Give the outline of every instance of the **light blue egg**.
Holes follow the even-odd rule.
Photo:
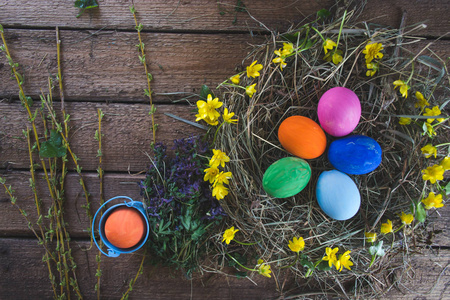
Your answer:
[[[369,173],[376,169],[380,164],[382,160],[382,150],[379,144],[373,139],[369,137],[360,135],[355,135],[333,141],[330,146],[328,152],[328,158],[331,164],[338,170],[348,174],[360,175]]]
[[[354,181],[347,175],[337,170],[324,171],[319,177],[316,187],[316,196],[319,205],[325,214],[334,219],[339,220],[346,220],[351,218],[359,211],[361,200],[359,191]]]

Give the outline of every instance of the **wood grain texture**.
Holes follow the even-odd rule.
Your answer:
[[[214,274],[206,274],[203,278],[190,281],[183,278],[180,272],[161,267],[157,267],[146,264],[143,273],[137,282],[131,294],[131,299],[268,299],[276,299],[280,296],[273,278],[269,279],[256,274],[252,275],[254,283],[246,279],[240,279]],[[37,245],[36,241],[28,239],[13,239],[5,238],[0,240],[0,270],[3,276],[0,277],[0,294],[3,299],[48,299],[52,297],[47,268],[41,260],[43,253],[41,246]],[[382,299],[448,299],[448,290],[450,283],[450,250],[433,250],[415,256],[412,265],[415,271],[402,273],[395,271],[392,275],[397,278],[402,277],[402,284],[398,284],[398,289],[392,288]],[[102,256],[101,268],[103,273],[101,285],[102,299],[118,299],[126,289],[130,279],[135,276],[144,251],[140,250],[134,254],[122,255],[117,258],[109,258]],[[77,277],[83,296],[87,299],[95,298],[94,290],[96,265],[95,258],[97,252],[96,248],[86,251],[89,246],[88,242],[78,241],[72,243],[72,253],[77,265]],[[291,290],[292,295],[299,294],[307,296],[309,291],[296,289],[289,280],[284,287],[284,292]],[[27,288],[17,289],[17,282],[25,279],[25,272]],[[278,275],[281,285],[284,277]],[[311,297],[318,297],[318,293],[313,293]],[[279,273],[275,268],[274,272]]]
[[[289,25],[298,23],[311,14],[314,18],[317,11],[323,8],[329,8],[334,4],[334,0],[318,1],[274,0],[262,0],[242,1],[249,13],[236,10],[237,0],[199,0],[195,1],[177,0],[155,0],[151,1],[141,0],[135,0],[134,4],[138,14],[139,22],[144,25],[144,30],[160,30],[191,31],[195,30],[208,31],[236,31],[265,30],[259,22],[272,29],[286,29]],[[0,14],[0,19],[4,26],[13,27],[48,27],[93,28],[97,29],[101,28],[134,30],[134,21],[129,9],[133,2],[120,0],[98,0],[99,8],[87,11],[79,18],[75,18],[79,10],[73,6],[73,1],[56,0],[51,2],[42,0],[35,1],[29,0],[2,0],[3,5]]]
[[[139,61],[137,49],[138,38],[136,33],[105,31],[95,33],[91,30],[81,31],[60,31],[62,45],[62,68],[65,96],[66,100],[88,100],[148,102],[148,97],[144,97],[144,91],[147,87],[146,77],[143,66]],[[249,43],[259,43],[264,39],[260,37],[251,38],[248,34],[202,34],[144,33],[142,38],[145,45],[149,71],[153,75],[152,88],[155,94],[154,101],[159,102],[168,102],[172,98],[160,94],[167,93],[185,93],[176,99],[198,93],[203,84],[214,87],[236,73],[235,68],[241,65],[242,61],[250,50]],[[5,35],[13,60],[20,65],[19,71],[25,78],[24,89],[28,96],[39,99],[40,89],[47,90],[48,75],[55,77],[57,73],[56,48],[56,35],[54,30],[12,30],[5,30]],[[2,52],[0,56],[0,98],[18,97],[17,83],[11,76],[6,58]]]
[[[273,280],[254,274],[254,283],[248,280],[209,274],[200,279],[190,281],[184,278],[181,272],[158,266],[146,264],[144,270],[133,289],[130,299],[173,299],[177,300],[186,299],[248,299],[275,298],[278,294]],[[46,265],[42,261],[43,250],[34,240],[22,239],[0,239],[0,270],[3,274],[0,278],[0,294],[2,299],[52,299],[52,293]],[[140,250],[134,254],[122,255],[117,258],[102,257],[101,267],[103,274],[101,283],[102,299],[119,299],[127,289],[129,281],[135,276],[144,252]],[[79,285],[85,299],[96,299],[94,288],[96,281],[95,273],[97,266],[95,255],[99,252],[95,247],[88,251],[89,242],[71,242],[72,254],[77,264],[77,276]],[[17,282],[26,279],[27,288],[17,289]]]
[[[103,167],[104,171],[136,172],[145,171],[150,162],[147,155],[151,149],[150,145],[152,141],[151,119],[148,113],[151,107],[147,104],[131,104],[66,102],[66,112],[71,115],[69,139],[72,150],[80,159],[79,164],[86,171],[95,171],[98,166],[98,143],[94,138],[95,132],[98,128],[97,109],[101,109],[105,115],[102,121],[102,128],[103,138],[102,143]],[[26,140],[23,135],[22,131],[31,126],[24,108],[20,104],[16,103],[0,103],[1,118],[0,127],[0,168],[28,169],[30,165]],[[187,105],[158,105],[155,115],[155,123],[159,125],[157,132],[157,140],[172,148],[174,139],[185,138],[205,131],[179,121],[163,114],[168,112],[190,121],[195,121],[195,108]],[[43,133],[42,126],[38,130],[42,137]],[[73,162],[69,163],[69,169],[73,169]],[[55,103],[55,109],[59,112],[59,108]]]
[[[210,0],[191,1],[181,0],[160,0],[154,1],[134,0],[140,21],[146,30],[183,31],[190,30],[213,31],[233,31],[266,30],[261,24],[272,30],[286,30],[290,25],[299,23],[307,17],[312,18],[318,10],[324,8],[333,10],[333,5],[336,1],[261,0],[243,1],[248,12],[235,11],[237,0],[222,0],[218,1]],[[6,27],[59,27],[100,29],[101,28],[134,30],[134,21],[129,10],[132,1],[114,0],[99,1],[100,8],[85,12],[79,19],[74,17],[79,13],[71,1],[58,0],[54,1],[34,0],[1,0],[0,21]],[[396,27],[400,25],[401,16],[406,12],[406,26],[426,22],[427,28],[423,35],[437,37],[448,33],[450,29],[450,20],[441,16],[450,10],[447,0],[419,1],[395,0],[391,1],[381,0],[369,0],[359,20]]]
[[[450,32],[450,19],[444,16],[450,14],[450,6],[447,0],[422,1],[418,0],[413,1],[403,0],[390,1],[382,0],[368,0],[363,12],[357,19],[368,23],[381,24],[390,26],[394,28],[399,28],[403,16],[405,19],[405,24],[406,28],[411,28],[415,25],[423,23],[428,26],[420,32],[414,35],[433,37],[449,36]]]
[[[87,229],[91,227],[88,217],[85,210],[82,206],[86,204],[82,188],[79,183],[80,176],[76,173],[72,172],[67,175],[65,186],[66,201],[64,205],[65,214],[64,217],[69,232],[72,237],[79,238],[88,238],[89,235]],[[24,217],[20,214],[16,206],[12,205],[9,198],[3,191],[3,186],[0,195],[0,210],[3,214],[0,218],[0,237],[23,236],[33,236]],[[106,200],[116,196],[127,196],[137,201],[141,201],[140,190],[138,184],[144,177],[144,175],[112,174],[107,173],[104,177],[104,196]],[[26,212],[30,221],[35,224],[38,218],[33,194],[29,184],[29,180],[30,176],[29,172],[13,172],[1,175],[14,190],[17,198],[17,205]],[[83,178],[89,191],[93,215],[100,206],[100,183],[96,173],[84,173]],[[52,203],[52,201],[42,172],[37,172],[37,189],[39,197],[42,202],[42,207],[41,211],[45,216]],[[44,220],[47,224],[48,220]]]
[[[213,88],[251,63],[252,58],[245,59],[251,49],[250,44],[258,45],[264,42],[264,37],[252,37],[244,34],[189,34],[149,33],[143,35],[149,66],[149,71],[153,76],[152,88],[155,93],[154,101],[158,103],[181,99],[198,93],[203,83]],[[62,69],[66,100],[80,101],[137,102],[147,103],[148,101],[143,92],[147,87],[143,66],[139,63],[138,54],[135,47],[137,40],[136,34],[121,32],[105,31],[92,35],[93,31],[61,31],[62,49]],[[55,32],[50,30],[4,30],[13,59],[20,64],[20,72],[25,78],[24,89],[27,94],[38,100],[41,90],[47,91],[48,75],[55,76],[57,72],[55,38]],[[0,98],[18,98],[18,90],[15,79],[11,78],[6,58],[0,52]],[[433,42],[424,41],[404,47],[414,52],[404,55],[414,55],[431,42],[429,49],[435,51],[442,58],[449,56],[450,43],[449,39]],[[59,98],[59,93],[55,93],[55,98]],[[175,93],[170,96],[164,93]],[[421,54],[428,54],[427,50]]]
[[[82,206],[85,202],[82,189],[79,183],[79,175],[73,172],[68,174],[66,182],[66,189],[65,220],[68,225],[69,232],[73,237],[84,238],[88,237],[86,230],[90,225],[89,220]],[[416,245],[426,245],[436,247],[450,247],[450,208],[446,206],[439,209],[439,214],[434,211],[428,211],[429,217],[426,224],[427,228],[423,238],[415,237]],[[141,200],[140,191],[138,184],[145,174],[128,174],[106,173],[104,180],[104,196],[106,200],[121,195],[130,197],[135,200]],[[0,237],[32,236],[32,232],[28,229],[26,220],[10,202],[6,194],[0,193],[0,210],[2,214],[0,218]],[[28,213],[31,222],[36,222],[37,216],[33,196],[29,183],[30,176],[28,172],[20,172],[14,171],[0,175],[7,180],[7,184],[12,186],[18,199],[17,204]],[[84,173],[83,177],[91,194],[92,212],[96,211],[99,206],[99,180],[96,173]],[[38,190],[45,213],[51,205],[51,199],[42,173],[38,173]]]

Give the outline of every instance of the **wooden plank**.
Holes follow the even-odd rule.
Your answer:
[[[135,0],[134,4],[138,13],[139,22],[143,24],[145,30],[180,30],[235,31],[266,30],[258,24],[260,22],[273,29],[286,29],[291,23],[295,24],[300,22],[307,16],[315,17],[316,12],[323,8],[330,8],[335,2],[331,0],[321,1],[270,0],[241,1],[254,19],[250,17],[248,13],[236,11],[237,0],[198,0],[194,1],[162,0],[149,1],[141,0]],[[79,10],[73,6],[73,1],[58,0],[50,2],[42,0],[34,1],[28,0],[3,1],[0,13],[0,19],[4,26],[13,27],[53,27],[57,26],[75,28],[101,28],[135,30],[135,23],[129,9],[131,1],[110,0],[99,1],[100,8],[85,12],[80,18],[75,18]]]
[[[144,90],[148,87],[143,66],[139,61],[137,49],[138,38],[136,33],[109,31],[96,32],[88,30],[82,31],[61,31],[62,51],[62,70],[64,81],[65,99],[88,100],[148,102],[148,97],[144,97]],[[259,43],[264,39],[244,34],[186,34],[164,33],[143,33],[142,37],[146,49],[149,72],[153,75],[152,88],[155,93],[154,100],[168,102],[174,98],[161,94],[168,93],[187,93],[176,99],[198,92],[203,83],[213,87],[236,73],[235,69],[246,56],[249,50],[249,43]],[[14,30],[4,30],[11,54],[15,62],[21,64],[20,73],[25,77],[24,90],[30,96],[38,99],[41,89],[47,90],[48,75],[57,75],[55,30]],[[0,98],[18,97],[17,83],[11,78],[7,61],[3,53],[0,53]],[[59,93],[55,93],[55,97],[59,97]]]
[[[260,299],[275,298],[281,295],[277,292],[274,280],[253,274],[256,285],[247,279],[240,279],[211,274],[207,274],[202,278],[189,281],[182,277],[181,272],[145,264],[144,272],[139,278],[131,294],[131,299],[196,299],[200,298],[215,299]],[[0,242],[0,266],[3,276],[0,277],[0,293],[4,299],[50,299],[52,295],[46,267],[41,260],[43,253],[42,248],[33,239],[10,239],[2,238]],[[383,299],[446,299],[450,278],[450,249],[428,251],[413,257],[411,270],[401,273],[401,268],[391,265],[396,277],[402,276],[402,284],[398,285],[398,289],[391,288]],[[108,258],[103,255],[101,268],[103,273],[101,287],[103,298],[114,299],[119,298],[126,289],[131,278],[135,276],[144,251],[140,250],[134,254],[122,255],[117,258]],[[72,243],[72,253],[77,265],[77,276],[79,285],[84,297],[89,300],[96,297],[94,292],[96,265],[95,256],[97,252],[96,248],[86,251],[89,246],[88,242],[78,241]],[[298,294],[308,297],[308,290],[295,288],[295,283],[288,281],[284,287],[284,292],[291,290],[290,296]],[[27,288],[17,289],[18,282],[23,282],[25,271]],[[310,295],[318,296],[316,292]]]
[[[131,294],[131,299],[197,299],[201,298],[212,299],[260,299],[264,297],[274,297],[278,296],[273,279],[266,278],[258,275],[253,278],[255,284],[248,280],[209,274],[200,279],[190,281],[185,279],[181,272],[157,266],[152,266],[147,263],[144,268],[144,272],[139,278]],[[0,239],[0,269],[3,274],[0,279],[0,294],[3,299],[52,299],[52,292],[46,265],[42,261],[43,250],[41,246],[37,245],[36,241],[27,239]],[[117,258],[102,257],[101,267],[103,274],[101,283],[102,299],[119,299],[127,289],[129,281],[135,276],[144,252],[140,250],[134,254],[122,255]],[[95,256],[98,252],[95,247],[88,251],[84,250],[90,246],[88,242],[79,241],[72,243],[72,254],[77,264],[77,277],[80,288],[85,299],[96,299],[96,293],[94,287],[96,280],[95,274],[97,266]],[[26,277],[26,288],[17,289],[18,282],[23,282]]]
[[[72,237],[79,238],[87,238],[88,234],[87,229],[91,227],[88,217],[85,210],[82,206],[86,204],[82,188],[79,183],[79,176],[75,173],[68,173],[65,185],[65,193],[66,197],[64,218],[69,232]],[[0,236],[4,237],[19,236],[32,236],[33,234],[28,228],[27,222],[15,206],[10,203],[10,200],[4,192],[3,187],[0,187],[0,210],[2,213],[0,219]],[[106,200],[116,196],[127,196],[137,201],[141,201],[140,190],[138,184],[145,175],[112,174],[106,173],[104,176],[104,196]],[[29,184],[29,180],[30,176],[29,172],[12,172],[5,174],[0,174],[14,190],[17,198],[17,205],[21,207],[27,214],[30,221],[35,224],[37,220],[37,213],[33,194]],[[96,174],[92,173],[84,173],[83,178],[87,186],[88,191],[91,195],[90,200],[92,204],[92,212],[95,212],[99,208],[100,198],[100,183]],[[52,203],[48,188],[41,171],[37,176],[37,186],[38,194],[42,202],[41,212],[46,215]]]
[[[79,163],[84,170],[96,171],[98,164],[98,143],[94,138],[95,132],[98,128],[97,109],[101,109],[105,115],[102,122],[102,128],[103,138],[102,143],[103,167],[105,171],[125,171],[136,172],[145,171],[150,162],[146,153],[150,153],[152,139],[151,118],[148,114],[150,108],[149,104],[88,103],[66,102],[66,112],[71,115],[69,140],[72,150],[80,159]],[[18,169],[29,168],[28,146],[22,132],[27,126],[31,128],[25,109],[17,102],[8,104],[0,102],[1,119],[0,126],[0,168],[10,167]],[[157,141],[166,144],[169,150],[173,145],[173,140],[205,132],[195,127],[167,116],[163,113],[168,112],[191,121],[195,121],[195,108],[187,105],[157,105],[157,110],[155,114],[155,123],[159,125],[157,132]],[[55,109],[59,111],[59,107],[55,102]],[[39,133],[43,135],[43,130],[38,128]],[[74,169],[71,162],[68,169]]]
[[[425,23],[427,27],[415,35],[434,37],[438,37],[448,35],[450,30],[450,19],[442,16],[450,12],[449,2],[446,0],[424,1],[415,1],[413,5],[411,1],[405,0],[386,1],[380,0],[368,0],[362,13],[357,19],[369,23],[380,24],[390,26],[399,29],[403,15],[405,18],[405,25],[409,28],[420,23]]]
[[[450,207],[449,198],[447,197],[446,203],[443,207],[436,210],[429,210],[428,213],[428,223],[429,232],[427,238],[426,243],[432,246],[445,246],[450,247]]]
[[[251,48],[249,44],[262,44],[263,37],[252,37],[244,34],[185,34],[150,33],[142,35],[146,46],[150,72],[153,76],[152,88],[155,93],[154,102],[168,102],[198,93],[202,84],[215,87],[251,62],[251,58],[244,60]],[[137,37],[135,33],[104,31],[92,35],[94,31],[62,31],[62,67],[66,100],[142,102],[147,104],[148,100],[143,92],[147,87],[146,79],[136,51]],[[57,74],[56,59],[55,32],[51,30],[5,30],[11,53],[15,61],[21,65],[20,71],[25,77],[24,89],[29,96],[38,99],[41,89],[47,90],[47,76]],[[18,89],[15,80],[10,76],[9,67],[3,53],[0,55],[0,98],[18,98]],[[450,40],[441,40],[433,43],[429,48],[442,57],[448,57],[450,46]],[[419,50],[427,45],[427,40],[407,47]],[[163,93],[177,93],[170,97]],[[55,92],[55,98],[59,97],[59,93]]]
[[[310,15],[314,16],[317,11],[323,8],[330,9],[335,2],[330,0],[323,1],[263,0],[242,1],[249,13],[235,11],[237,0],[225,0],[217,1],[207,0],[185,1],[172,0],[166,1],[162,0],[154,1],[137,0],[133,2],[139,14],[139,19],[146,30],[207,30],[232,31],[265,30],[259,23],[260,22],[272,30],[285,30],[289,25],[301,22],[305,17]],[[45,1],[19,0],[11,1],[3,0],[0,13],[0,19],[4,26],[11,27],[54,27],[87,28],[98,29],[102,28],[134,30],[134,21],[129,11],[130,3],[117,0],[111,0],[99,1],[100,7],[91,11],[87,11],[79,18],[75,18],[79,10],[73,7],[73,2],[60,0],[54,1]],[[403,12],[407,11],[407,26],[424,21],[428,26],[423,34],[429,36],[441,36],[449,31],[450,25],[448,18],[442,18],[442,12],[449,12],[448,1],[444,0],[426,1],[416,1],[413,6],[409,0],[396,0],[387,2],[382,0],[369,0],[359,20],[395,27],[399,26]]]
[[[79,183],[79,176],[74,173],[69,173],[66,182],[66,194],[65,219],[68,224],[68,228],[71,235],[75,237],[88,237],[86,229],[90,227],[89,220],[84,210],[81,206],[86,203],[83,197],[83,191]],[[416,242],[419,244],[437,247],[450,247],[450,206],[446,205],[438,210],[439,214],[434,211],[428,211],[429,217],[426,224],[427,228],[427,232],[421,237],[416,237]],[[129,175],[127,174],[107,173],[104,179],[104,196],[106,200],[119,195],[127,196],[137,201],[141,200],[140,191],[137,183],[146,176],[142,174]],[[4,192],[0,192],[0,210],[2,214],[0,217],[0,236],[6,237],[19,236],[31,236],[32,232],[28,229],[26,220],[19,213],[16,207],[12,206]],[[29,186],[29,172],[11,172],[0,175],[6,179],[8,184],[12,186],[16,192],[18,200],[18,205],[28,213],[30,220],[34,223],[37,219],[33,195]],[[99,180],[95,173],[85,173],[83,176],[89,192],[91,193],[92,211],[95,212],[99,206]],[[47,186],[43,179],[42,173],[39,173],[38,191],[43,203],[43,212],[47,211],[51,204],[51,199],[48,192]]]

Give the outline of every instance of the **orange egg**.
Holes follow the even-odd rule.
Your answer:
[[[278,137],[281,144],[287,151],[294,155],[304,159],[311,159],[316,158],[323,154],[326,148],[326,137],[324,132],[318,124],[309,118],[302,116],[291,116],[284,120],[281,124],[278,130]]]
[[[145,224],[142,216],[137,209],[129,207],[116,208],[107,218],[104,229],[106,239],[117,248],[129,248],[135,246],[143,237],[145,229]]]

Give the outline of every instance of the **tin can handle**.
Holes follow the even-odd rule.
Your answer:
[[[111,201],[122,198],[127,199],[131,202],[128,202],[124,201],[125,205],[129,206],[127,207],[132,207],[135,201],[129,197],[125,196],[117,196],[110,199],[101,205],[100,207],[95,214],[93,218],[91,231],[92,237],[99,251],[105,255],[109,257],[117,257],[121,254],[111,249],[108,248],[108,253],[105,253],[98,244],[96,239],[95,236],[95,222],[98,214],[102,209],[105,205]]]

